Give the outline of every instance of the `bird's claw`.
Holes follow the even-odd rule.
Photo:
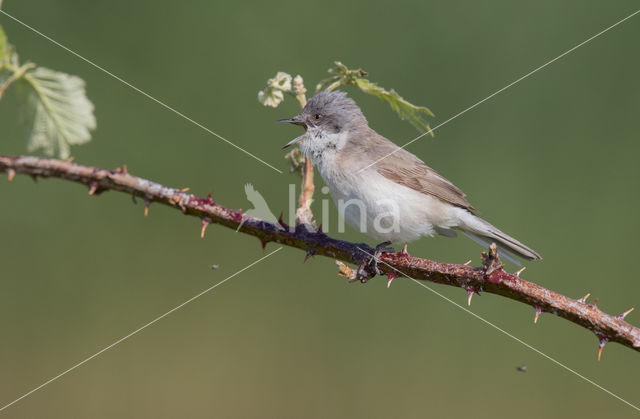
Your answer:
[[[385,242],[381,243],[376,246],[374,254],[365,260],[359,267],[357,273],[356,279],[365,284],[368,280],[377,275],[382,275],[382,272],[378,269],[379,257],[384,253],[388,253],[395,252],[395,249],[387,246],[391,244],[390,240]]]

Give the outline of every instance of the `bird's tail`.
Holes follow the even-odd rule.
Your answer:
[[[504,233],[486,221],[468,212],[468,216],[464,217],[463,222],[458,228],[462,230],[464,234],[480,244],[486,246],[495,241],[505,258],[519,265],[521,264],[507,255],[510,253],[528,260],[542,259],[541,255],[512,237]],[[504,251],[508,252],[505,255]]]

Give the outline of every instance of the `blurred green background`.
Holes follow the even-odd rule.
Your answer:
[[[286,248],[187,306],[0,413],[11,418],[215,417],[236,418],[418,417],[537,418],[541,416],[632,417],[638,412],[410,281],[397,279],[389,290],[382,278],[363,285],[345,283],[331,259],[315,258],[302,265],[303,252]],[[27,1],[5,0],[4,10],[286,172],[281,146],[299,133],[299,129],[274,123],[299,111],[291,98],[277,109],[265,108],[256,101],[256,93],[277,70],[302,75],[311,89],[336,59],[368,71],[371,79],[434,111],[436,125],[636,10],[638,2],[566,1],[291,2]],[[640,249],[638,135],[640,15],[635,17],[436,131],[436,139],[424,138],[408,148],[463,189],[482,216],[542,253],[544,261],[528,264],[523,277],[576,298],[590,292],[605,311],[616,314],[640,303],[640,283],[632,268]],[[0,331],[0,402],[2,406],[264,255],[257,240],[217,226],[210,227],[204,240],[199,238],[199,221],[154,204],[147,219],[125,194],[109,193],[89,198],[86,188],[68,182],[17,177],[11,184],[0,179]],[[250,208],[242,188],[249,181],[266,197],[274,213],[287,210],[287,187],[298,178],[271,170],[2,15],[0,21],[23,60],[81,76],[96,107],[98,127],[91,144],[71,149],[76,162],[110,169],[126,164],[133,174],[205,195],[213,188],[215,200],[232,207]],[[634,404],[640,404],[637,383],[640,354],[616,344],[606,346],[601,363],[596,361],[597,340],[592,333],[547,313],[534,325],[531,307],[487,294],[475,298],[470,309]],[[348,88],[377,131],[401,144],[416,136],[415,128],[398,119],[382,101]],[[420,240],[409,247],[411,254],[446,261],[479,263],[480,248],[468,239]],[[0,100],[1,154],[26,154],[22,132],[17,122],[15,91]],[[464,290],[429,285],[463,305],[467,301]],[[360,241],[363,237],[348,230],[341,238]],[[631,313],[629,322],[640,325],[640,314]],[[527,373],[515,371],[518,365],[528,365]]]

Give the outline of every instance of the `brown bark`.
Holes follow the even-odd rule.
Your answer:
[[[7,172],[10,181],[16,174],[25,174],[35,177],[54,177],[87,185],[91,195],[113,190],[129,194],[145,200],[145,213],[150,203],[160,203],[178,209],[185,214],[201,218],[201,234],[211,222],[236,230],[242,223],[239,231],[258,238],[264,247],[269,241],[305,250],[307,255],[321,255],[362,267],[356,271],[341,263],[340,269],[342,274],[353,280],[365,282],[376,274],[368,262],[376,250],[363,243],[353,243],[332,238],[320,231],[309,231],[304,225],[288,226],[281,221],[278,225],[250,217],[237,210],[230,209],[215,202],[209,197],[204,198],[131,175],[125,169],[107,170],[75,164],[68,161],[34,157],[16,157],[0,155],[0,172]],[[604,313],[594,303],[587,303],[586,296],[580,299],[572,299],[522,279],[516,274],[507,273],[500,262],[496,251],[493,247],[488,254],[483,254],[483,267],[477,267],[439,262],[415,257],[403,252],[381,254],[377,268],[391,280],[395,277],[402,276],[465,288],[470,296],[477,291],[500,295],[532,306],[536,312],[536,317],[543,312],[556,314],[595,333],[600,342],[599,350],[609,341],[617,342],[640,352],[640,330],[626,322],[624,318],[628,312],[615,316]]]

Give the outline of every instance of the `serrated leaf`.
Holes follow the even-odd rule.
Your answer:
[[[367,72],[361,69],[350,69],[345,65],[338,61],[334,61],[335,67],[328,70],[332,76],[320,82],[316,87],[317,92],[324,90],[332,91],[342,86],[356,85],[364,92],[376,96],[389,104],[402,120],[406,119],[420,131],[425,131],[433,136],[433,133],[424,117],[433,117],[434,115],[428,108],[414,105],[404,99],[394,90],[387,91],[375,83],[363,78],[367,76]]]
[[[86,96],[84,80],[79,77],[37,66],[34,70],[28,72],[19,80],[18,89],[21,106],[21,118],[26,127],[27,146],[29,151],[41,149],[48,155],[57,154],[62,160],[69,157],[71,145],[77,145],[86,143],[92,139],[90,131],[96,129],[96,120],[93,112],[95,107]]]
[[[359,78],[355,80],[356,85],[364,92],[375,96],[389,103],[392,109],[398,114],[401,119],[406,119],[419,130],[423,131],[427,131],[433,136],[432,132],[427,121],[422,118],[427,116],[431,117],[435,116],[428,108],[414,105],[402,98],[396,91],[392,89],[388,91],[367,79]]]
[[[343,85],[355,85],[357,78],[368,75],[365,71],[361,69],[352,70],[350,69],[340,61],[335,61],[334,63],[336,67],[328,69],[328,73],[333,75],[330,78],[323,80],[316,85],[316,93],[325,90],[332,91]]]

